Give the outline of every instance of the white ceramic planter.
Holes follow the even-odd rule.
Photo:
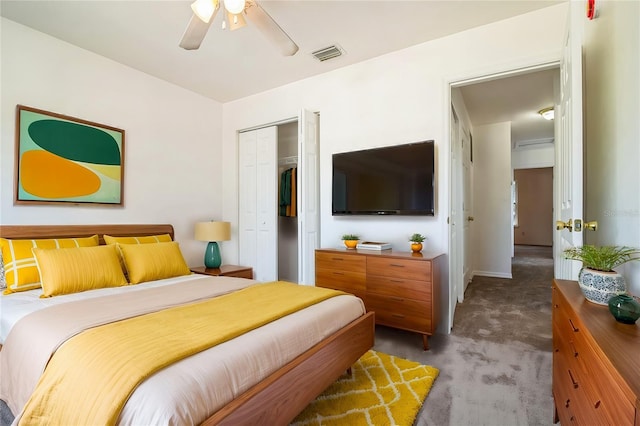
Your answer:
[[[626,293],[626,283],[623,276],[615,272],[605,272],[594,270],[587,268],[582,268],[579,273],[578,280],[580,288],[586,299],[594,303],[602,305],[607,305],[610,298],[616,295]]]

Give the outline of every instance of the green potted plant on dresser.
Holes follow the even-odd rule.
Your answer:
[[[409,240],[411,244],[411,248],[412,252],[417,253],[421,252],[422,248],[423,248],[423,244],[422,244],[426,238],[422,235],[418,233],[414,233],[410,238]]]
[[[626,283],[623,276],[613,270],[615,268],[631,261],[640,260],[640,249],[624,246],[601,246],[585,245],[581,247],[574,247],[564,250],[564,257],[571,260],[580,260],[583,265],[578,276],[579,286],[586,299],[597,304],[606,305],[612,297],[627,293]]]
[[[341,237],[344,242],[345,246],[349,249],[355,249],[359,240],[359,236],[355,234],[345,234]]]

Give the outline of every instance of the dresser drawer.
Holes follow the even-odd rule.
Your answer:
[[[613,376],[602,360],[595,354],[590,336],[586,335],[586,328],[574,333],[571,344],[575,351],[573,359],[581,376],[590,406],[605,416],[608,424],[634,424],[635,408],[618,385],[622,378]]]
[[[366,270],[366,257],[362,255],[350,255],[338,253],[334,253],[320,252],[316,251],[315,257],[316,269],[323,269],[347,271],[362,273],[364,277]]]
[[[316,286],[336,289],[352,293],[358,293],[363,296],[366,291],[366,281],[365,274],[361,272],[356,272],[336,270],[326,269],[316,269]]]
[[[401,276],[406,279],[410,280],[431,281],[431,262],[429,261],[389,258],[378,258],[370,255],[366,263],[367,274],[375,276],[396,277]]]
[[[607,423],[601,412],[596,412],[590,406],[583,388],[578,384],[573,383],[573,377],[569,375],[570,369],[567,364],[567,359],[563,355],[557,356],[554,352],[553,369],[553,393],[554,399],[562,425],[584,425],[591,426],[601,425],[605,426]]]
[[[396,277],[387,277],[367,275],[367,280],[366,284],[368,292],[377,295],[393,297],[400,297],[418,300],[428,302],[432,300],[431,282],[412,280]]]
[[[399,297],[379,296],[371,293],[367,293],[366,304],[368,311],[374,311],[376,315],[376,323],[409,330],[430,333],[432,333],[431,308],[430,303]]]

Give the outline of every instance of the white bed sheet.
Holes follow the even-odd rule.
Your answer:
[[[49,306],[58,305],[64,303],[115,294],[163,286],[172,284],[186,280],[197,279],[203,276],[198,274],[194,274],[187,276],[183,276],[137,284],[133,286],[128,286],[98,289],[94,290],[46,298],[39,298],[43,293],[43,289],[37,289],[14,293],[7,295],[0,294],[0,344],[4,344],[5,340],[14,324],[28,314]]]
[[[187,358],[157,373],[139,385],[133,393],[122,411],[119,421],[120,425],[182,425],[199,424],[232,400],[308,349],[366,312],[363,302],[354,296],[345,295],[332,298],[285,317],[210,349]],[[46,306],[126,291],[174,284],[184,280],[195,279],[203,276],[194,275],[146,283],[132,287],[103,289],[59,297],[40,299],[41,289],[2,297],[0,301],[3,342],[13,324],[29,313]],[[7,302],[11,296],[13,302]]]

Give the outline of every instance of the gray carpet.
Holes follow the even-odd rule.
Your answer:
[[[457,305],[452,333],[448,335],[437,334],[430,339],[430,351],[423,351],[421,337],[415,334],[384,327],[377,327],[375,350],[413,360],[439,368],[440,373],[415,422],[416,426],[445,426],[486,425],[491,426],[552,425],[553,405],[551,390],[551,286],[553,267],[551,248],[517,246],[512,266],[513,279],[475,277],[465,292],[465,302]],[[9,425],[13,417],[4,403],[0,401],[0,425]]]
[[[552,425],[553,405],[551,390],[552,355],[551,350],[551,284],[553,273],[553,262],[551,248],[517,247],[512,266],[513,280],[478,277],[471,282],[465,293],[465,302],[457,305],[452,333],[448,335],[436,334],[430,341],[430,350],[426,352],[421,349],[421,340],[417,335],[382,327],[377,328],[375,349],[437,367],[440,373],[415,422],[415,426],[474,425],[508,426],[519,425]]]

